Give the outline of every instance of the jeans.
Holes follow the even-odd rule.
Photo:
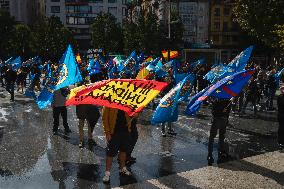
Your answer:
[[[225,146],[224,142],[225,138],[226,129],[228,122],[228,118],[226,117],[216,117],[214,118],[213,119],[212,126],[211,126],[209,139],[208,148],[208,156],[212,156],[213,150],[214,139],[217,135],[218,129],[219,131],[219,138],[218,151],[220,152],[224,152],[225,150]]]
[[[267,100],[266,101],[266,105],[267,109],[273,109],[273,100],[275,96],[276,90],[277,89],[273,89],[269,88],[268,91]]]
[[[127,158],[130,158],[135,146],[138,139],[138,132],[136,124],[137,126],[137,118],[134,118],[131,123],[131,127],[130,140],[130,144],[127,154]]]
[[[14,83],[7,83],[6,86],[6,90],[10,93],[11,97],[10,100],[14,100]]]
[[[59,117],[61,114],[61,116],[63,120],[63,125],[65,129],[65,130],[69,130],[69,128],[67,120],[67,108],[64,106],[60,107],[53,107],[53,117],[54,121],[53,130],[55,133],[58,129],[59,125]]]

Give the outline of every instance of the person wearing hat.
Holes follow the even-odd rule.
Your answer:
[[[280,87],[280,92],[282,93],[278,96],[277,100],[278,112],[278,120],[279,124],[278,131],[278,145],[279,143],[280,147],[284,147],[284,115],[283,117],[284,113],[284,85]]]

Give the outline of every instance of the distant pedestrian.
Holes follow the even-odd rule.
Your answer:
[[[76,113],[77,117],[79,120],[79,126],[78,124],[79,130],[79,138],[80,136],[79,148],[82,148],[84,145],[84,129],[83,131],[85,120],[86,120],[88,124],[88,141],[89,145],[94,145],[95,143],[95,141],[93,139],[93,131],[96,124],[97,123],[100,116],[100,113],[98,107],[94,105],[88,104],[83,104],[81,105],[77,105],[76,108]]]
[[[13,103],[14,99],[14,89],[17,76],[17,72],[13,70],[11,65],[8,65],[6,75],[6,80],[5,78],[6,84],[6,89],[10,94],[11,96],[10,101],[12,101]]]
[[[249,83],[247,89],[245,97],[245,102],[244,104],[242,113],[245,114],[245,111],[247,106],[249,102],[251,102],[253,107],[254,113],[255,116],[257,113],[257,107],[256,105],[259,93],[259,89],[257,84],[257,80],[254,78],[252,78]]]
[[[277,99],[278,113],[278,120],[279,124],[278,133],[278,145],[279,143],[280,147],[284,147],[284,86],[282,86],[281,88],[280,86],[280,90],[281,94],[280,94]]]
[[[103,122],[104,132],[106,136],[107,143],[106,158],[106,171],[102,181],[105,183],[110,183],[110,172],[112,164],[113,158],[119,153],[118,157],[119,161],[119,168],[120,168],[119,172],[121,176],[130,176],[133,174],[127,170],[126,165],[126,154],[129,150],[129,145],[131,140],[130,136],[131,130],[131,119],[125,112],[121,110],[104,107],[103,109],[102,118]]]
[[[69,89],[67,88],[61,88],[63,89],[56,90],[54,93],[52,105],[53,109],[53,116],[54,122],[53,129],[53,133],[56,134],[58,133],[59,121],[60,114],[63,120],[63,124],[66,133],[70,133],[71,131],[68,125],[67,118],[67,109],[65,105],[66,99],[69,93]]]
[[[212,165],[214,161],[213,154],[213,149],[214,139],[216,136],[219,129],[219,135],[218,156],[218,161],[220,162],[225,159],[229,157],[225,149],[225,145],[224,140],[225,140],[226,128],[228,124],[228,120],[231,109],[231,101],[227,99],[214,99],[213,102],[212,110],[212,114],[213,118],[211,127],[210,132],[208,147],[208,154],[207,158],[208,162],[208,165]]]
[[[266,105],[266,107],[268,111],[273,110],[274,110],[273,103],[273,99],[274,99],[277,88],[277,85],[275,76],[276,70],[274,69],[272,69],[268,77],[267,85],[268,89]]]

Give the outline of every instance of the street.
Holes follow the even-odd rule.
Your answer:
[[[273,188],[284,188],[284,165],[283,152],[278,151],[276,131],[278,127],[276,112],[260,112],[257,117],[253,118],[253,113],[248,106],[247,114],[240,117],[231,113],[229,126],[227,130],[227,140],[229,152],[233,161],[217,165],[217,138],[214,147],[214,156],[215,162],[212,167],[208,167],[206,158],[211,116],[209,107],[203,107],[196,117],[188,117],[182,114],[186,106],[181,105],[179,120],[174,125],[177,136],[162,137],[160,126],[151,126],[150,122],[153,110],[147,107],[139,117],[138,124],[139,139],[135,147],[133,156],[137,158],[137,162],[130,167],[134,176],[130,178],[119,178],[118,165],[115,157],[111,174],[111,182],[110,186],[102,184],[102,179],[105,169],[105,151],[106,143],[102,128],[101,117],[94,131],[94,138],[97,145],[89,146],[86,141],[84,149],[79,148],[78,122],[74,107],[68,107],[68,123],[73,133],[65,134],[61,122],[59,135],[52,135],[53,120],[51,107],[45,110],[39,110],[33,100],[25,97],[19,93],[15,93],[15,102],[9,102],[9,94],[0,86],[0,188],[107,188],[113,187],[140,188],[221,188],[220,183],[215,185],[208,185],[210,174],[215,176],[214,180],[222,182],[218,174],[225,178],[227,174],[232,181],[228,183],[233,188],[232,183],[239,182],[238,186],[242,186],[238,176],[245,180],[256,181],[254,187]],[[277,171],[267,173],[267,170],[259,166],[254,168],[252,164],[257,161],[257,157],[261,157],[268,161],[277,160],[278,164],[271,167]],[[236,168],[242,167],[250,176],[230,172],[244,170]],[[87,142],[87,133],[85,129],[85,138]],[[191,179],[186,180],[187,176]]]

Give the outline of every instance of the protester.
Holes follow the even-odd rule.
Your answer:
[[[257,84],[257,80],[254,78],[252,78],[249,83],[247,89],[246,93],[245,102],[244,104],[242,113],[245,114],[245,111],[247,106],[249,102],[251,102],[253,106],[254,114],[255,116],[257,113],[257,108],[256,104],[259,93],[258,85]]]
[[[84,145],[84,129],[83,131],[85,120],[86,120],[88,124],[88,141],[89,145],[94,145],[95,143],[95,141],[93,139],[93,131],[96,124],[100,116],[100,113],[98,107],[94,105],[88,104],[84,104],[80,105],[77,105],[76,108],[76,113],[77,117],[79,120],[79,126],[78,124],[79,130],[79,138],[80,136],[79,148],[82,148]]]
[[[167,125],[167,130],[169,135],[173,136],[177,135],[177,134],[172,127],[172,122],[169,122],[165,123],[165,122],[161,124],[161,129],[163,138],[164,137],[166,137],[166,123]],[[162,95],[165,95],[166,94],[173,88],[174,84],[174,80],[171,76],[168,76],[164,77],[162,81],[163,81],[168,83],[167,87],[163,90]]]
[[[119,168],[120,168],[119,172],[121,176],[130,176],[133,174],[132,173],[128,171],[125,165],[126,161],[126,153],[129,149],[131,128],[131,119],[126,113],[121,110],[104,107],[103,110],[102,116],[104,131],[106,138],[107,142],[106,159],[106,169],[105,174],[103,178],[103,182],[105,183],[109,183],[110,181],[110,172],[112,164],[113,157],[117,155],[118,153],[119,162]]]
[[[132,157],[132,153],[137,142],[138,138],[137,122],[138,118],[136,117],[134,118],[132,118],[131,127],[130,138],[130,142],[129,147],[126,158],[126,165],[130,166],[132,164],[136,162],[136,158]]]
[[[228,124],[229,112],[230,114],[231,108],[231,101],[227,99],[214,99],[212,105],[213,103],[212,110],[212,114],[213,118],[211,127],[210,132],[208,147],[208,154],[207,158],[208,162],[208,165],[212,165],[214,163],[213,152],[213,147],[214,139],[217,134],[218,129],[219,131],[219,135],[218,156],[218,162],[220,162],[225,159],[229,157],[225,149],[225,145],[224,140],[225,140],[226,128]]]
[[[280,90],[281,94],[280,94],[277,99],[278,113],[278,120],[279,124],[278,131],[278,142],[279,146],[283,148],[284,146],[284,86],[282,86],[281,88],[280,86]]]
[[[266,107],[268,111],[274,110],[273,103],[273,99],[274,99],[277,88],[277,84],[275,78],[276,69],[275,71],[274,67],[270,72],[268,78],[267,84],[268,90],[267,96]]]
[[[20,68],[17,75],[17,83],[18,87],[17,92],[21,90],[22,94],[23,93],[25,82],[25,73],[24,73],[22,68]]]
[[[60,114],[63,120],[63,124],[66,133],[70,133],[71,131],[68,125],[67,118],[67,109],[65,105],[66,99],[69,93],[69,89],[67,88],[61,88],[63,89],[56,90],[54,93],[52,104],[53,112],[54,125],[53,126],[53,132],[54,134],[58,134],[59,120],[59,118]]]
[[[6,80],[5,78],[6,84],[6,90],[9,92],[11,96],[10,101],[12,101],[13,103],[14,99],[14,87],[16,80],[17,76],[17,72],[13,70],[11,65],[8,65],[7,68],[8,68],[6,74]]]

